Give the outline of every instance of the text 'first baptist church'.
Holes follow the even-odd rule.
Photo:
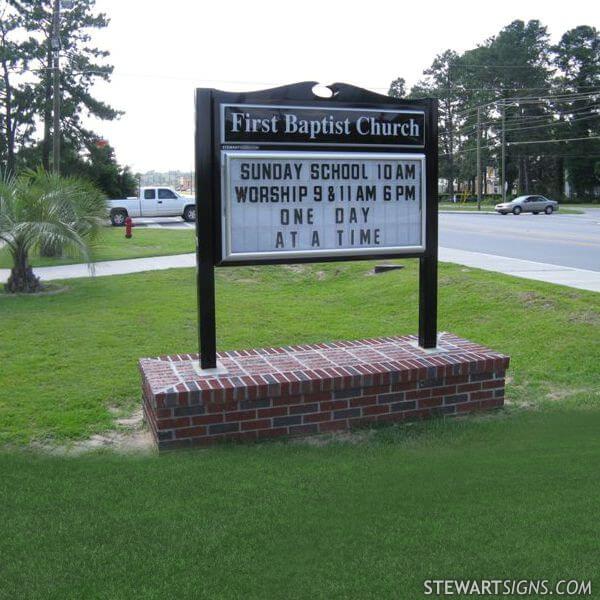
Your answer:
[[[361,116],[353,120],[347,117],[343,119],[336,119],[331,115],[326,116],[319,119],[303,119],[292,113],[284,113],[280,116],[275,114],[268,118],[262,118],[252,117],[248,112],[231,112],[231,133],[300,134],[308,135],[310,139],[315,139],[320,135],[347,135],[397,137],[420,137],[421,133],[420,125],[413,117],[403,122],[393,122],[382,120],[372,116]]]

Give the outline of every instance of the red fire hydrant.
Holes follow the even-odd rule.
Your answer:
[[[125,237],[129,239],[130,238],[132,237],[132,232],[133,222],[131,217],[127,216],[125,220]]]

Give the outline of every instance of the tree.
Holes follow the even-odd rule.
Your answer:
[[[8,293],[30,293],[40,291],[43,287],[39,279],[34,274],[29,262],[29,254],[44,244],[58,245],[71,254],[90,263],[90,243],[97,235],[108,213],[106,199],[93,185],[85,180],[49,174],[40,169],[36,171],[29,171],[19,177],[7,176],[0,181],[0,238],[8,247],[14,263],[5,288]]]
[[[22,24],[22,18],[13,12],[7,4],[3,3],[0,7],[0,143],[0,166],[8,173],[14,173],[16,166],[16,149],[30,139],[34,128],[33,117],[34,113],[33,104],[34,91],[31,83],[23,79],[23,73],[26,69],[35,45],[30,38],[23,39],[19,34]]]
[[[600,114],[597,109],[597,101],[590,93],[600,91],[600,37],[597,29],[587,26],[580,26],[566,32],[554,48],[556,65],[561,71],[560,81],[564,89],[571,93],[573,97],[562,100],[558,105],[563,118],[564,126],[561,130],[561,135],[564,139],[592,137],[600,135]],[[600,184],[600,144],[598,139],[582,140],[570,145],[560,145],[562,150],[569,149],[565,161],[569,182],[579,197],[591,193],[594,187]]]
[[[455,131],[457,118],[456,113],[461,95],[461,90],[454,85],[453,70],[458,60],[458,54],[450,49],[437,56],[430,67],[424,71],[425,78],[417,83],[411,90],[410,97],[414,98],[423,97],[433,97],[439,99],[439,136],[440,176],[448,179],[448,192],[451,198],[454,194],[455,164]]]
[[[404,98],[406,95],[406,83],[404,78],[398,77],[397,79],[393,80],[390,86],[388,93],[389,96],[397,98]]]
[[[89,149],[88,159],[85,162],[85,167],[80,171],[86,173],[88,178],[93,182],[110,198],[120,198],[130,196],[136,193],[138,183],[128,166],[123,168],[117,163],[113,148],[107,144],[94,143]]]
[[[547,30],[537,20],[526,22],[516,20],[478,46],[459,55],[449,50],[437,56],[421,81],[411,89],[411,97],[432,96],[439,98],[440,175],[448,179],[450,194],[454,191],[452,183],[455,177],[468,182],[472,191],[476,189],[477,157],[477,137],[481,136],[481,173],[485,183],[487,166],[500,166],[501,106],[506,103],[507,125],[507,139],[514,142],[523,140],[542,139],[553,131],[543,128],[554,125],[550,103],[539,103],[538,96],[551,86],[552,76]],[[507,181],[518,178],[522,189],[540,185],[540,181],[534,179],[537,173],[548,172],[549,161],[536,153],[542,153],[542,146],[515,146],[509,148]],[[543,124],[540,128],[527,127],[529,123]]]
[[[107,27],[109,21],[105,14],[94,12],[95,0],[75,0],[71,9],[61,13],[59,33],[62,62],[61,67],[61,127],[63,139],[79,148],[94,141],[95,135],[84,127],[81,119],[84,109],[90,115],[103,120],[112,120],[123,114],[91,95],[91,87],[97,79],[108,81],[113,71],[113,67],[102,62],[110,53],[91,46],[90,29]],[[35,87],[35,107],[43,122],[42,165],[48,170],[50,161],[53,90],[52,86],[53,60],[52,40],[53,0],[9,0],[19,15],[25,28],[33,37],[37,46],[33,53],[38,64],[40,76]]]
[[[116,160],[113,148],[109,145],[102,144],[99,139],[82,152],[69,141],[63,144],[61,154],[61,174],[68,176],[78,176],[87,179],[96,185],[108,198],[122,198],[136,194],[139,180],[131,171],[129,167],[122,167]],[[22,149],[18,156],[17,168],[21,170],[34,169],[41,163],[42,144],[38,144]]]
[[[433,96],[439,99],[440,175],[448,179],[450,192],[454,176],[474,191],[477,171],[477,137],[481,137],[481,171],[485,183],[488,166],[501,166],[501,142],[504,132],[506,141],[506,188],[524,193],[546,193],[559,196],[563,193],[565,168],[576,195],[594,194],[600,184],[600,140],[600,115],[596,106],[600,89],[600,44],[598,31],[594,27],[580,26],[565,33],[557,46],[551,48],[547,29],[537,20],[523,21],[515,20],[495,35],[461,55],[449,50],[437,56],[423,78],[411,90],[409,97]],[[568,138],[585,138],[571,143],[555,143]],[[390,87],[390,95],[396,84],[395,80]]]
[[[463,54],[459,60],[462,67],[461,80],[467,92],[467,104],[481,106],[484,138],[492,134],[499,142],[500,134],[500,114],[498,109],[500,102],[505,103],[507,140],[515,142],[542,140],[552,136],[553,121],[551,117],[552,107],[550,102],[540,102],[538,98],[551,89],[552,82],[551,55],[547,30],[537,19],[526,22],[515,20],[480,46]],[[552,163],[540,157],[548,150],[536,144],[520,145],[508,146],[507,155],[508,160],[507,179],[510,189],[513,180],[517,178],[519,190],[528,194],[534,187],[539,190],[539,180],[533,178],[534,171],[552,172]],[[496,142],[493,155],[487,158],[498,162],[499,146]],[[544,169],[540,169],[540,162],[544,163]]]

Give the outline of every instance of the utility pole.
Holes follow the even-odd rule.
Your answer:
[[[452,90],[451,65],[448,65],[447,72],[447,79],[448,93],[446,101],[448,124],[449,157],[449,182],[448,189],[450,201],[454,203],[454,143],[453,120]]]
[[[60,45],[60,0],[54,0],[53,11],[51,46],[53,54],[53,155],[53,172],[58,175],[60,171],[60,143],[61,139],[60,124],[60,67],[59,63]]]
[[[476,158],[477,162],[476,179],[477,204],[478,210],[481,210],[481,201],[482,197],[481,182],[481,114],[481,110],[479,106],[477,109],[477,145]]]
[[[501,175],[502,197],[502,202],[506,202],[506,146],[505,129],[506,107],[506,101],[504,98],[502,101],[502,132],[501,137],[502,141],[501,158]]]

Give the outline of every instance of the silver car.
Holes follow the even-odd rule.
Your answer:
[[[496,212],[504,215],[511,213],[518,215],[524,212],[531,212],[535,214],[542,212],[549,215],[559,210],[559,206],[558,202],[551,200],[539,195],[524,195],[516,198],[509,202],[497,204],[495,207]]]

